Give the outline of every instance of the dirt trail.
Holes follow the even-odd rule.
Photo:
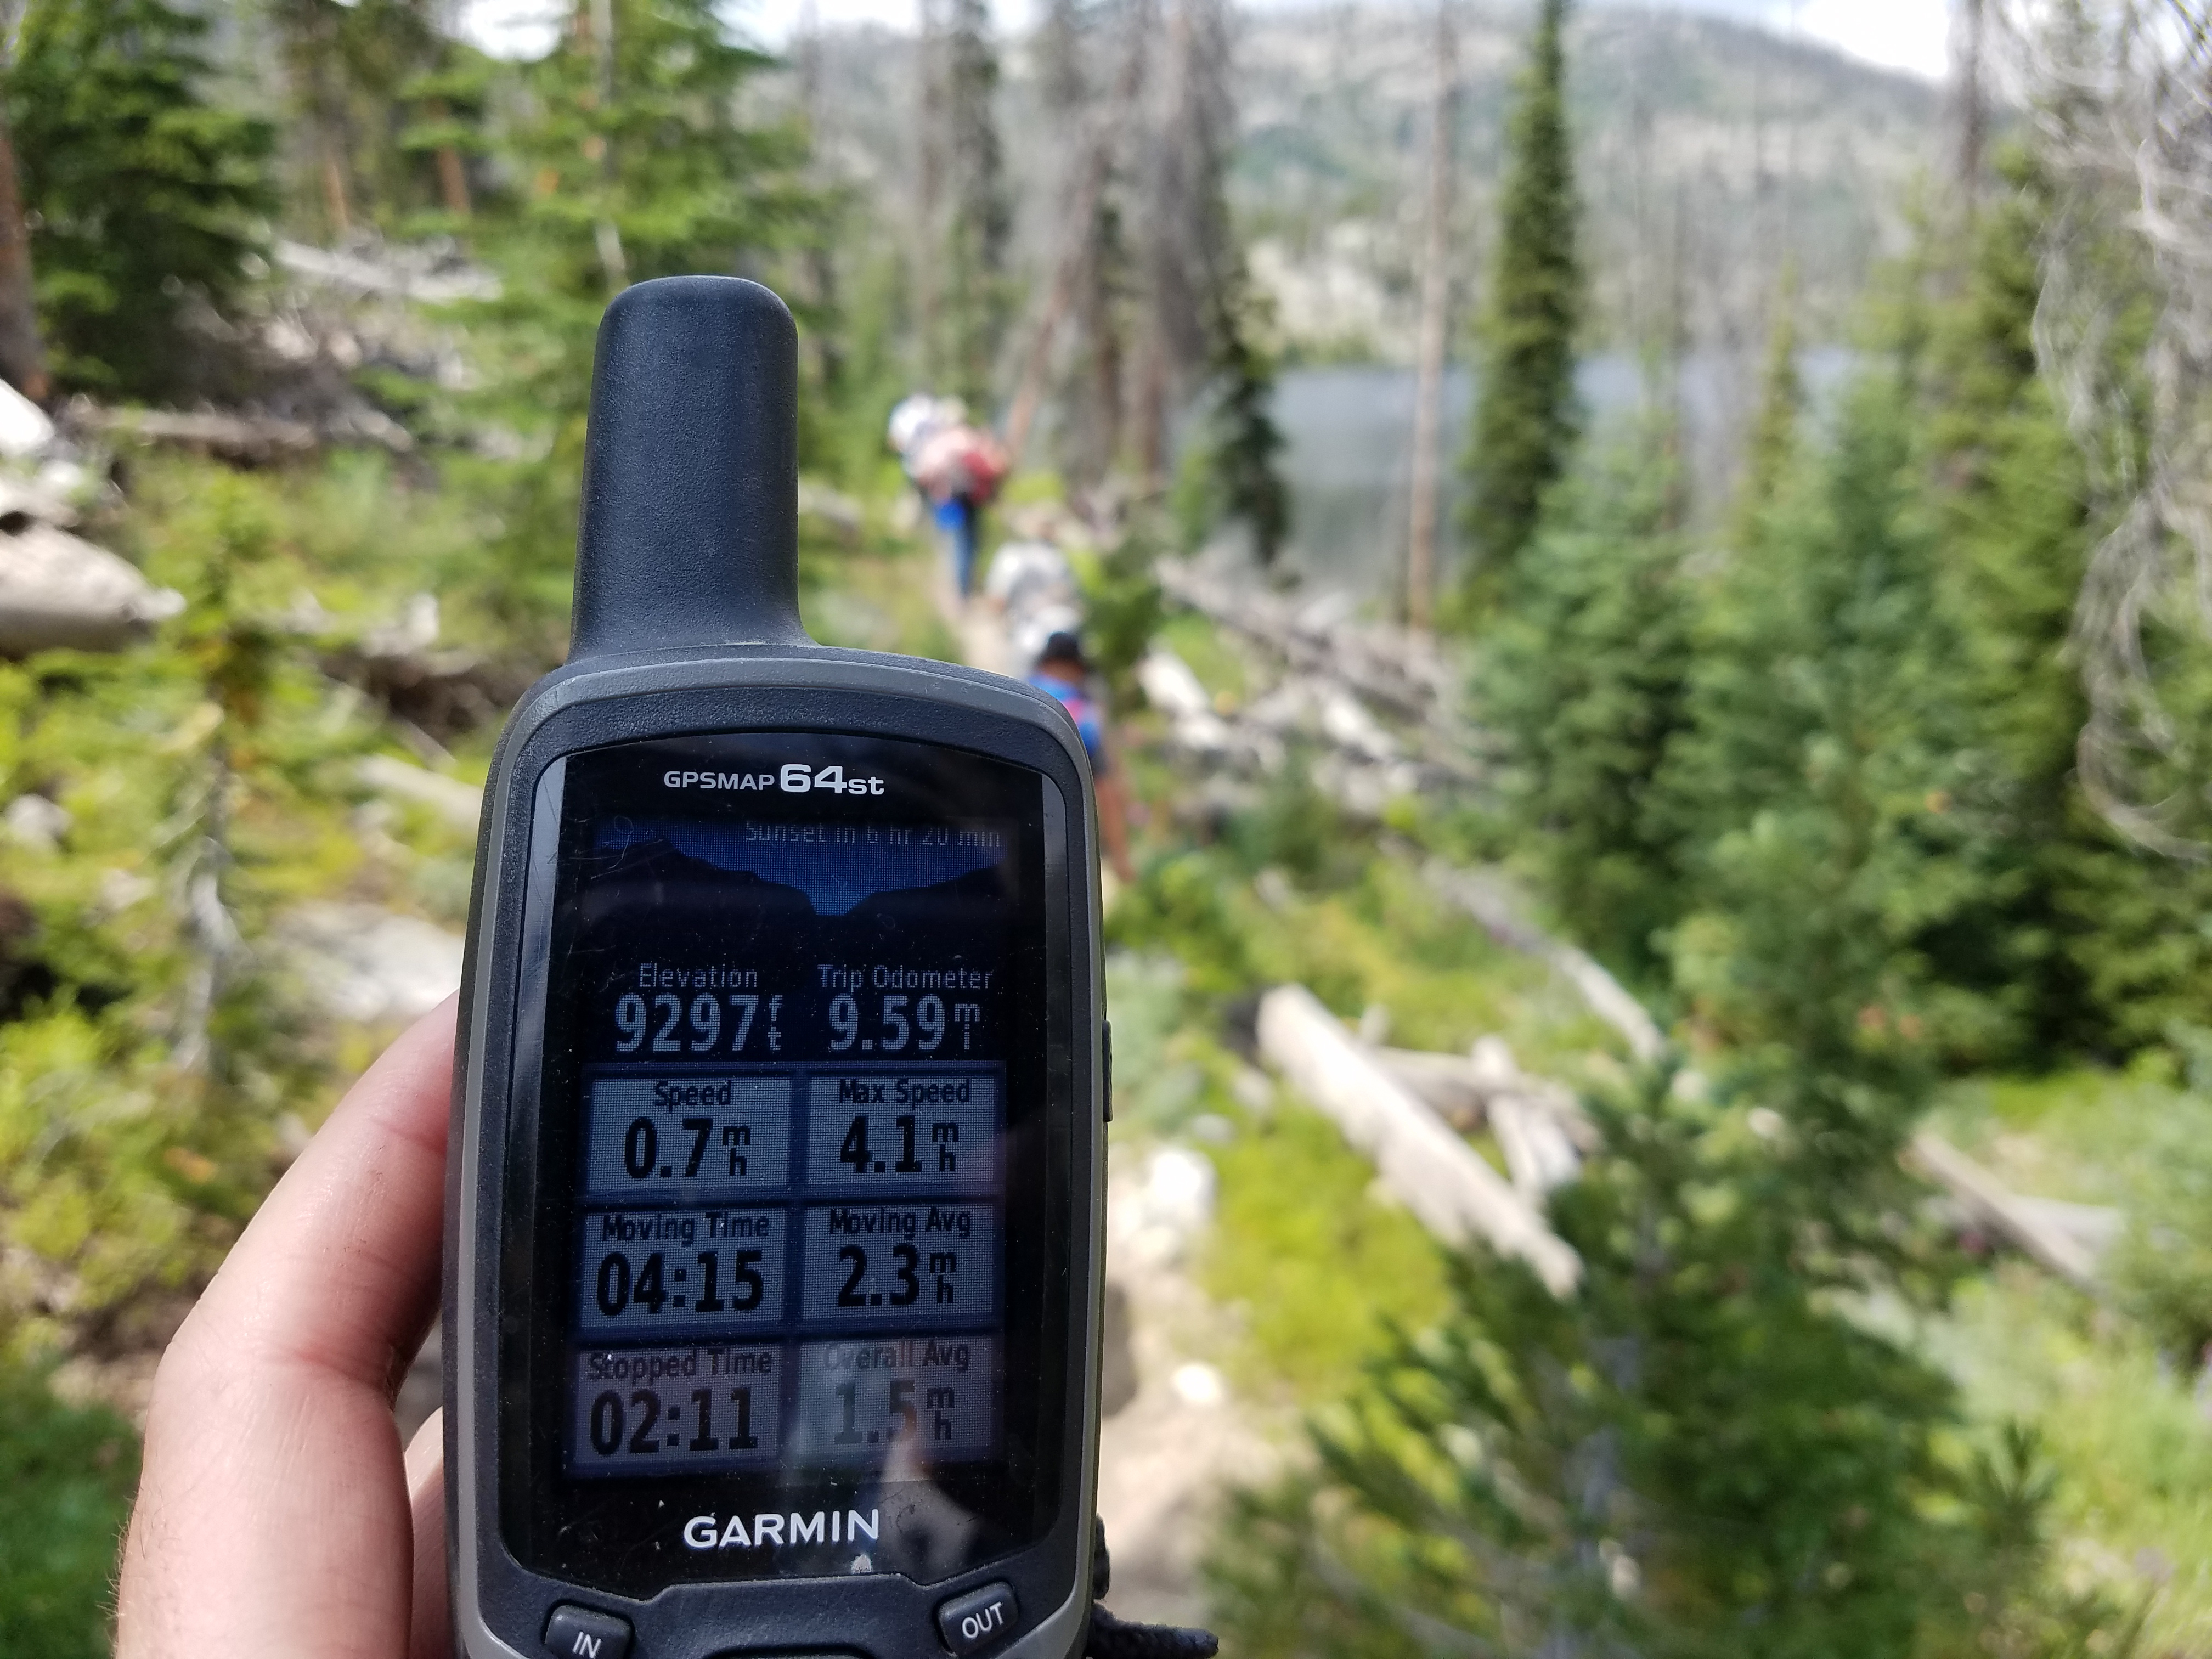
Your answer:
[[[1206,1611],[1198,1571],[1223,1494],[1231,1486],[1264,1479],[1279,1457],[1251,1403],[1237,1398],[1216,1364],[1224,1346],[1224,1317],[1191,1276],[1191,1261],[1212,1222],[1212,1165],[1189,1150],[1169,1146],[1139,1155],[1117,1149],[1109,1178],[1105,1419],[1101,1445],[1099,1505],[1114,1562],[1109,1606],[1124,1619],[1202,1626]]]
[[[1236,1399],[1218,1364],[1224,1346],[1224,1317],[1192,1276],[1192,1262],[1212,1220],[1213,1176],[1211,1164],[1188,1148],[1160,1146],[1145,1152],[1117,1148],[1109,1172],[1104,1387],[1098,1501],[1114,1565],[1107,1605],[1122,1618],[1146,1622],[1202,1626],[1206,1613],[1198,1569],[1224,1494],[1231,1486],[1265,1478],[1278,1457],[1249,1403]],[[980,599],[962,605],[940,561],[934,588],[938,605],[969,666],[1010,672],[1014,654],[999,612]]]

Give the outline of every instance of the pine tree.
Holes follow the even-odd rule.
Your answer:
[[[229,307],[244,289],[261,218],[275,207],[268,167],[275,136],[265,122],[211,105],[202,94],[208,21],[155,0],[32,0],[5,87],[27,212],[37,216],[31,246],[39,302],[57,380],[113,395],[179,398],[190,392],[197,364],[181,324],[191,306]]]
[[[1127,65],[1117,70],[1115,86],[1101,83],[1092,63],[1115,30],[1108,27],[1121,8],[1082,3],[1082,0],[1050,0],[1038,38],[1039,83],[1044,107],[1061,141],[1061,194],[1079,202],[1097,179],[1087,226],[1084,227],[1067,311],[1073,339],[1056,391],[1058,463],[1073,495],[1101,483],[1120,457],[1127,307],[1133,287],[1130,251],[1124,228],[1122,168],[1117,164],[1121,135],[1107,125],[1111,112],[1100,106],[1132,73]]]
[[[1494,592],[1535,532],[1545,494],[1563,473],[1579,426],[1574,382],[1576,343],[1583,307],[1572,152],[1565,108],[1565,0],[1543,0],[1507,133],[1507,169],[1500,216],[1498,250],[1478,338],[1481,376],[1465,469],[1468,491],[1462,525],[1470,557],[1467,598],[1473,605]]]
[[[1932,349],[1938,386],[1928,420],[1945,550],[1942,596],[1960,640],[1959,689],[1971,712],[1981,788],[2006,829],[1990,859],[1996,880],[1987,908],[1934,946],[1935,970],[2003,998],[2014,1012],[2023,1055],[2125,1049],[2162,1039],[2176,1019],[2194,1022],[2212,989],[2212,940],[2181,919],[2212,913],[2212,877],[2129,845],[2095,812],[2077,777],[2076,748],[2089,708],[2069,647],[2077,594],[2099,532],[2087,466],[2054,404],[2037,360],[2033,331],[2041,294],[2040,243],[2054,208],[2051,182],[2032,153],[2014,144],[2000,152],[1960,295],[1937,318]]]
[[[1314,1422],[1315,1469],[1237,1500],[1207,1570],[1223,1632],[1252,1659],[1386,1659],[1411,1651],[1702,1659],[1753,1653],[1796,1659],[1891,1659],[1984,1651],[2045,1659],[2133,1652],[2139,1621],[2108,1599],[2047,1591],[2049,1483],[2032,1439],[2014,1433],[1960,1455],[1953,1383],[1936,1366],[1842,1311],[1836,1294],[1863,1291],[1856,1263],[1825,1245],[1806,1185],[1819,1177],[1793,1145],[1753,1133],[1743,1099],[1718,1107],[1681,1101],[1659,1073],[1626,1102],[1591,1102],[1604,1149],[1553,1202],[1552,1222],[1583,1256],[1584,1280],[1574,1297],[1554,1299],[1524,1266],[1474,1252],[1452,1263],[1450,1311],[1434,1330],[1402,1339],[1353,1399]]]
[[[1511,578],[1484,656],[1479,684],[1486,720],[1509,740],[1514,817],[1544,861],[1548,892],[1575,937],[1608,961],[1648,980],[1661,963],[1656,938],[1678,914],[1684,850],[1654,805],[1653,782],[1685,721],[1694,592],[1682,567],[1688,547],[1672,520],[1675,443],[1663,428],[1628,434],[1600,452],[1561,488],[1553,514]]]
[[[402,205],[414,216],[435,213],[449,230],[462,231],[478,210],[485,166],[493,148],[487,129],[496,82],[492,60],[461,42],[438,40],[428,64],[400,87],[405,116],[398,143],[415,178]]]
[[[523,659],[550,662],[560,658],[573,560],[574,516],[595,328],[609,293],[628,281],[701,271],[730,271],[791,241],[820,211],[819,198],[803,181],[804,142],[798,125],[748,121],[740,94],[769,59],[731,35],[709,0],[580,0],[553,51],[522,70],[526,114],[508,135],[514,167],[526,182],[510,210],[478,218],[471,240],[501,271],[506,291],[483,317],[487,364],[494,368],[476,412],[532,440],[532,459],[495,465],[488,486],[502,499],[500,534],[458,572]]]
[[[1279,464],[1285,441],[1271,412],[1276,378],[1273,361],[1258,340],[1262,303],[1254,292],[1240,255],[1231,252],[1232,269],[1217,280],[1212,328],[1215,398],[1208,412],[1204,453],[1217,517],[1242,524],[1249,534],[1253,553],[1262,566],[1272,565],[1291,529],[1291,500]]]
[[[1938,596],[1938,544],[1926,517],[1910,384],[1887,371],[1873,373],[1850,396],[1829,454],[1810,459],[1717,585],[1702,616],[1690,701],[1691,731],[1675,744],[1662,784],[1682,836],[1699,848],[1692,914],[1674,938],[1677,985],[1717,1033],[1805,1079],[1838,1070],[1868,1042],[1898,1064],[1898,1103],[1847,1131],[1853,1140],[1898,1151],[1910,1121],[1908,1078],[1940,1050],[1966,1053],[1997,1039],[2002,1012],[1932,972],[1926,956],[1934,941],[1984,901],[1996,817],[1976,783],[1968,722],[1954,672],[1959,647]],[[1856,1117],[1837,1099],[1822,1109]]]
[[[1785,477],[1797,439],[1805,393],[1797,364],[1798,340],[1796,312],[1797,286],[1793,267],[1786,271],[1778,289],[1759,404],[1746,449],[1743,477],[1738,489],[1735,541],[1740,548],[1755,539],[1758,517],[1770,507]]]

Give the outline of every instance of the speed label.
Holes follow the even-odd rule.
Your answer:
[[[688,1075],[600,1077],[592,1085],[585,1185],[587,1197],[635,1202],[722,1197],[772,1191],[784,1187],[787,1177],[791,1084],[782,1076],[743,1078]]]

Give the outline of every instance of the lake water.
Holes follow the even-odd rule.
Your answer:
[[[1359,366],[1287,369],[1279,382],[1274,413],[1287,441],[1283,465],[1292,494],[1294,523],[1283,563],[1310,585],[1372,597],[1394,592],[1401,579],[1407,540],[1414,376],[1407,368]],[[1682,402],[1697,481],[1709,493],[1724,489],[1737,434],[1748,417],[1741,368],[1717,356],[1692,356],[1682,370]],[[1646,393],[1642,368],[1625,353],[1586,359],[1577,377],[1590,431],[1601,434],[1641,408]],[[1447,370],[1443,401],[1443,568],[1451,569],[1455,552],[1450,531],[1460,500],[1460,470],[1474,395],[1474,376],[1464,368]],[[1830,404],[1856,359],[1844,348],[1824,348],[1805,353],[1800,368],[1817,412]]]

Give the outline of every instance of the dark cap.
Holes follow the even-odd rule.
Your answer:
[[[1037,658],[1039,663],[1068,663],[1079,667],[1088,667],[1079,637],[1072,631],[1058,630],[1049,635]]]

